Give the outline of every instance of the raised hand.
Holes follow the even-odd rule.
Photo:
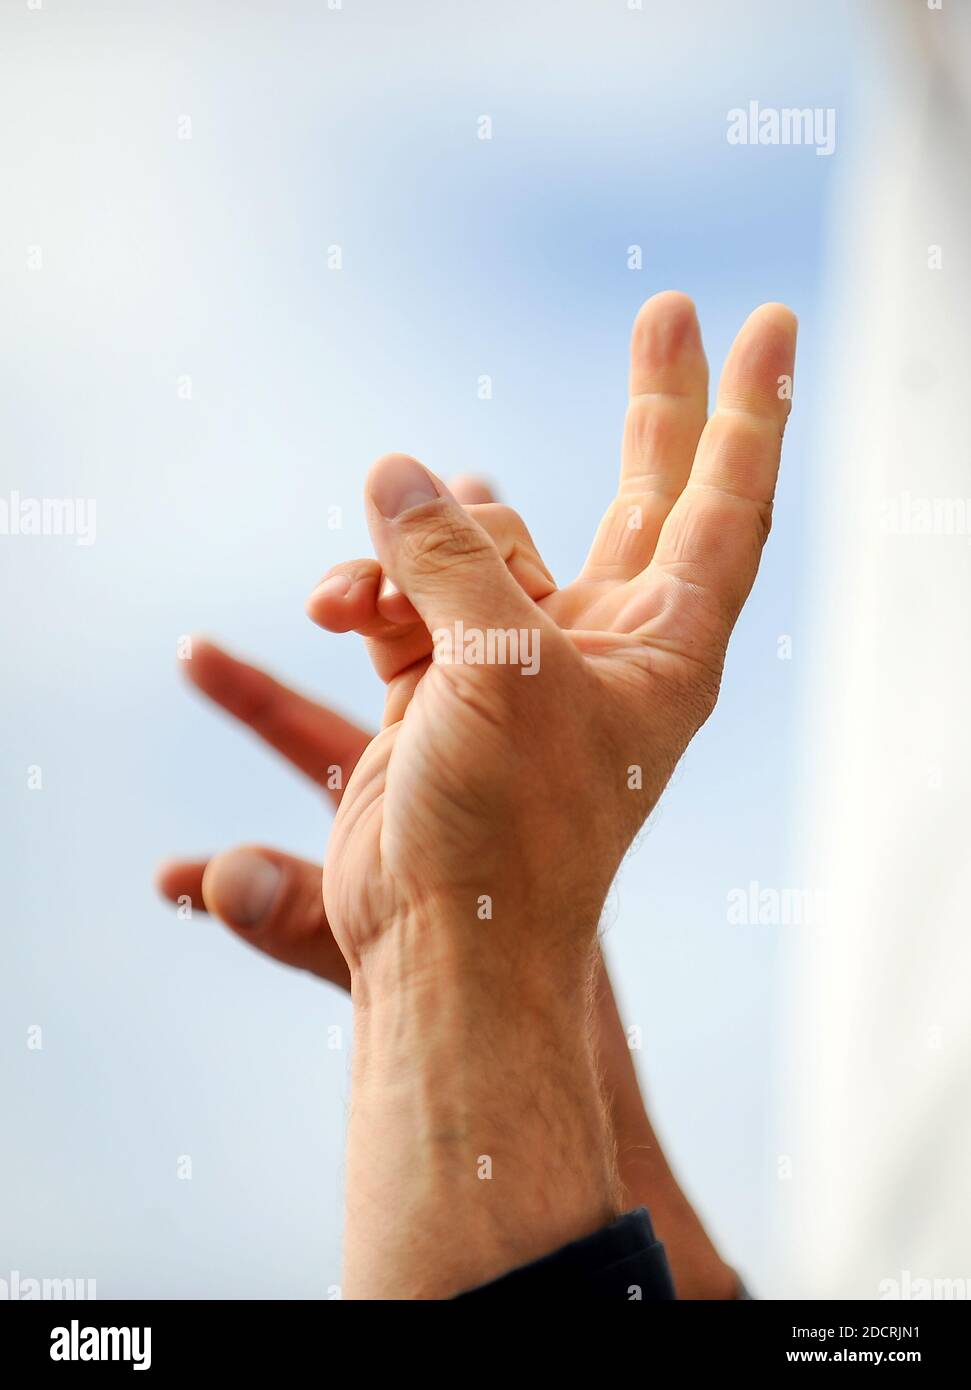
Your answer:
[[[324,888],[329,920],[352,971],[390,935],[389,967],[401,969],[400,937],[424,941],[426,917],[472,926],[488,910],[491,947],[550,964],[589,945],[611,879],[631,839],[656,802],[686,745],[714,707],[729,636],[755,576],[769,525],[784,425],[790,408],[796,325],[788,309],[770,304],[755,311],[742,327],[724,367],[714,414],[706,421],[707,370],[694,308],[684,296],[668,293],[648,301],[636,320],[619,492],[606,513],[581,576],[564,590],[554,590],[532,544],[507,517],[501,546],[420,463],[398,455],[380,460],[367,479],[367,514],[379,559],[336,567],[311,597],[310,612],[324,627],[364,631],[388,688],[385,728],[361,758],[341,803],[329,849]],[[433,644],[444,650],[460,630],[487,645],[491,634],[513,631],[539,650],[539,670],[529,677],[517,665],[431,660]],[[477,950],[484,933],[456,931],[446,949]],[[510,572],[510,536],[520,561],[519,575]],[[382,571],[400,592],[381,597]]]
[[[355,1051],[346,1171],[345,1288],[355,1297],[441,1297],[486,1281],[609,1224],[623,1202],[587,1023],[597,921],[615,869],[689,741],[715,704],[729,635],[753,582],[768,529],[794,361],[795,321],[781,306],[764,306],[746,321],[725,365],[715,413],[704,423],[706,370],[693,308],[682,296],[661,295],[644,306],[635,327],[621,489],[595,539],[585,573],[564,591],[554,591],[527,536],[519,531],[515,550],[535,582],[531,593],[510,571],[509,553],[413,458],[387,456],[369,474],[365,505],[378,559],[337,568],[310,597],[310,614],[327,628],[363,630],[388,688],[384,727],[362,756],[344,794],[328,849],[323,889],[329,920],[350,968],[355,1005]]]

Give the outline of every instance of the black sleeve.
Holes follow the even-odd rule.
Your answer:
[[[600,1298],[650,1301],[671,1300],[676,1297],[667,1258],[662,1245],[656,1238],[646,1209],[641,1208],[622,1216],[615,1222],[592,1235],[571,1243],[529,1264],[513,1270],[493,1281],[457,1295],[459,1299],[515,1298],[519,1299],[572,1298]]]

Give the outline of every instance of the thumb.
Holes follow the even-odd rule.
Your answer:
[[[386,455],[372,467],[365,486],[368,522],[382,568],[411,602],[431,632],[458,622],[483,626],[535,626],[539,614],[510,573],[492,538],[456,500],[444,483],[414,459],[404,455]]]

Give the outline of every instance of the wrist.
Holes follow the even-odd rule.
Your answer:
[[[615,1218],[619,1209],[606,1124],[590,1047],[587,1020],[589,964],[581,959],[544,962],[528,938],[528,924],[520,923],[518,952],[485,937],[470,938],[465,921],[401,921],[365,955],[355,975],[355,1048],[348,1172],[347,1286],[352,1297],[441,1297],[481,1283],[597,1229]]]
[[[444,986],[457,995],[501,988],[513,990],[538,1010],[555,1010],[558,1001],[569,1011],[588,999],[599,910],[595,907],[583,914],[561,905],[540,905],[509,889],[488,896],[471,889],[436,895],[395,913],[370,940],[350,966],[351,984],[356,1009],[369,1009],[405,996],[431,1003]]]

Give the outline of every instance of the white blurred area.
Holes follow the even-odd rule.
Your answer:
[[[645,1037],[638,1063],[664,1144],[722,1248],[758,1296],[869,1296],[900,1271],[969,1275],[966,948],[967,538],[884,537],[878,507],[888,494],[970,494],[961,405],[967,364],[967,11],[954,0],[934,14],[918,0],[719,1],[495,0],[491,4],[222,0],[44,0],[40,10],[0,6],[0,493],[97,499],[97,543],[1,537],[4,737],[0,805],[7,910],[0,945],[0,1273],[97,1278],[99,1297],[324,1297],[338,1280],[350,1007],[339,993],[267,962],[203,918],[180,924],[150,887],[156,860],[257,841],[320,858],[330,817],[311,788],[185,689],[175,666],[178,638],[199,629],[364,723],[377,720],[381,695],[359,642],[317,632],[302,614],[305,594],[334,561],[370,551],[359,500],[368,464],[387,449],[410,450],[440,473],[484,473],[523,515],[558,580],[575,574],[616,479],[629,327],[643,298],[674,286],[696,297],[714,377],[737,327],[757,302],[787,300],[801,317],[800,355],[772,539],[730,652],[720,708],[691,749],[611,899],[607,950],[624,1019]],[[725,114],[750,102],[838,110],[837,152],[729,146]],[[824,890],[833,914],[806,928],[729,922],[728,896],[751,882]],[[942,245],[944,271],[927,270],[927,245]],[[491,143],[475,139],[483,112],[495,123]]]
[[[895,24],[880,29],[872,60],[881,70],[854,155],[843,167],[832,227],[827,356],[815,457],[819,472],[808,599],[814,631],[802,738],[805,758],[804,879],[826,904],[821,925],[793,957],[795,1061],[787,1077],[793,1291],[807,1297],[968,1297],[971,1293],[971,778],[971,622],[971,464],[967,419],[971,277],[968,250],[971,221],[971,8],[948,3],[939,13],[917,4],[898,8]]]

